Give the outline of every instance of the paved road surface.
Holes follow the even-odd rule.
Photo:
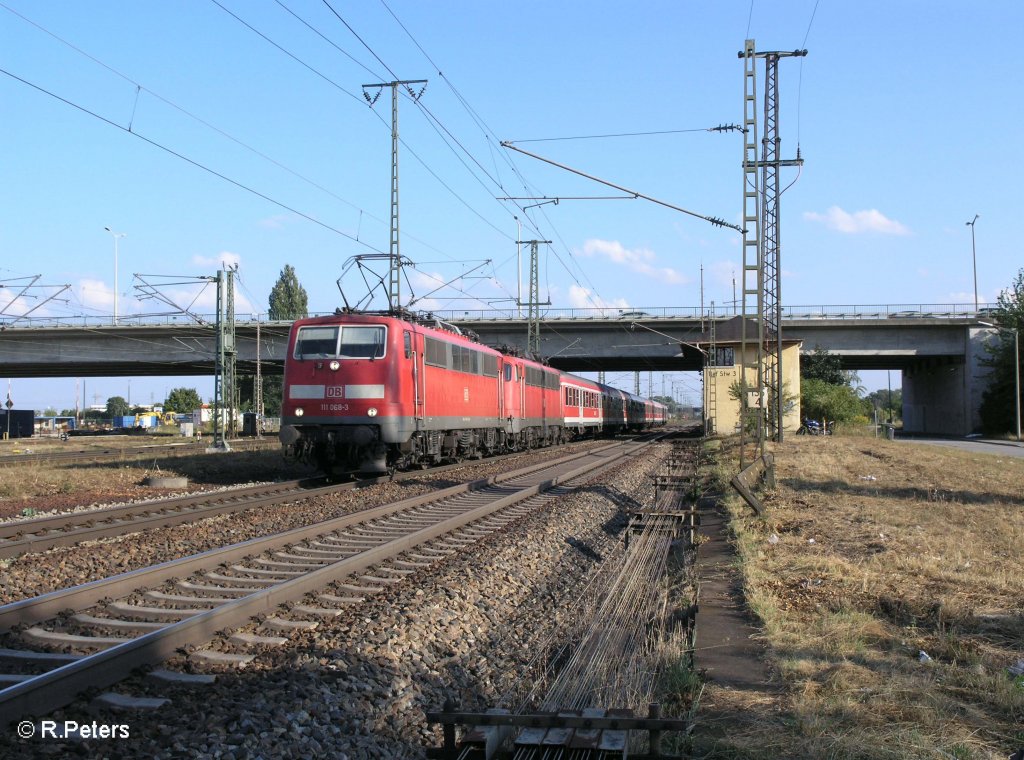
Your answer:
[[[954,447],[962,450],[1008,457],[1024,458],[1024,443],[1010,440],[974,439],[932,438],[916,436],[907,438],[896,438],[906,444],[922,444]]]

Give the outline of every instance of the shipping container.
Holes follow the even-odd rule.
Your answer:
[[[28,438],[33,436],[35,415],[34,410],[0,409],[0,438]]]

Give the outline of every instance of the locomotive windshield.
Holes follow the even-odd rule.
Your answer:
[[[295,344],[294,359],[312,359],[343,358],[367,359],[384,357],[386,329],[384,326],[306,326],[299,329]]]
[[[370,326],[362,327],[344,326],[342,330],[339,355],[343,358],[379,358],[384,356],[385,348],[385,338],[386,328],[382,326]]]

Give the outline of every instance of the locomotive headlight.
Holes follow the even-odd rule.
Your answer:
[[[336,360],[334,360],[329,363],[329,368],[334,371],[338,370],[340,366],[340,363]]]
[[[297,407],[295,410],[295,415],[300,417],[304,415],[304,411],[302,407]]]
[[[370,407],[367,411],[368,416],[373,417],[377,416],[378,411],[375,407]]]

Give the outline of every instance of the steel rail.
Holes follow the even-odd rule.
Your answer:
[[[0,559],[13,557],[32,552],[39,552],[58,547],[75,545],[82,542],[125,535],[149,529],[177,526],[224,514],[352,489],[356,484],[349,483],[305,488],[299,484],[310,481],[302,480],[171,498],[68,513],[29,521],[20,521],[0,524]]]
[[[223,514],[278,504],[292,496],[303,499],[364,487],[394,480],[400,481],[422,477],[425,471],[407,471],[392,475],[314,487],[303,487],[303,483],[312,485],[320,479],[311,478],[182,496],[159,500],[151,500],[90,510],[82,510],[35,518],[0,523],[0,559],[76,544],[85,541],[114,537],[149,529],[176,526]],[[433,475],[467,466],[466,462],[431,468],[427,473]],[[522,454],[517,452],[489,459],[493,461]]]
[[[92,450],[36,452],[0,455],[0,467],[33,464],[65,464],[95,461],[116,461],[154,458],[158,459],[205,454],[208,447],[206,443],[189,441],[184,443],[152,444],[119,448],[107,448]],[[270,450],[280,446],[278,440],[267,438],[261,442],[257,440],[245,441],[231,441],[232,451],[243,452]]]
[[[287,602],[443,536],[574,479],[608,469],[628,455],[639,453],[649,441],[619,444],[563,458],[558,461],[452,487],[442,491],[260,539],[253,540],[16,603],[0,608],[0,630],[10,630],[12,626],[46,619],[67,608],[86,609],[103,599],[122,595],[127,591],[212,567],[278,547],[294,545],[298,541],[335,532],[345,527],[432,503],[445,503],[451,496],[496,489],[482,506],[470,503],[462,513],[447,517],[452,508],[441,509],[441,520],[288,580],[278,581],[266,588],[244,592],[243,596],[142,635],[0,690],[0,724],[29,715],[44,715],[69,703],[84,689],[107,686],[124,678],[138,667],[163,661],[185,647],[209,640],[217,631],[245,624],[256,615],[272,611]],[[531,484],[515,485],[514,481],[540,473],[546,468],[556,473]],[[593,460],[579,465],[574,460]]]
[[[421,495],[321,522],[211,550],[147,567],[11,603],[0,607],[0,632],[9,631],[13,626],[49,619],[64,609],[90,606],[107,597],[119,596],[142,585],[154,585],[175,577],[183,577],[209,566],[231,562],[353,525],[369,521],[428,503],[503,482],[604,452],[624,444],[620,443],[570,455],[488,478],[471,481]]]

